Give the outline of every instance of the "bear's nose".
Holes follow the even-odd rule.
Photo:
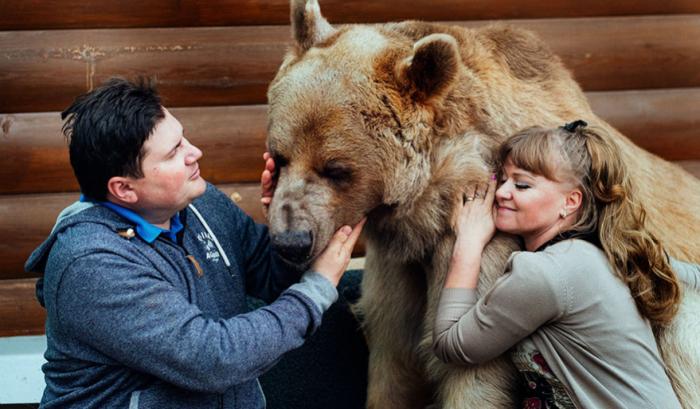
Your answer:
[[[272,239],[272,244],[280,255],[285,259],[296,264],[300,264],[308,260],[311,254],[313,239],[312,234],[309,230],[297,231],[292,231],[288,230],[276,235]]]

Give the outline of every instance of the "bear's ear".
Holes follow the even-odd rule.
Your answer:
[[[414,44],[413,55],[406,58],[398,63],[396,67],[396,75],[401,86],[418,102],[425,102],[432,98],[444,96],[452,87],[458,77],[461,64],[458,44],[454,37],[446,34],[432,34],[423,38]]]
[[[290,5],[291,17],[291,22],[294,39],[303,52],[309,49],[314,45],[321,42],[333,35],[336,31],[321,14],[320,7],[317,0],[292,0]]]

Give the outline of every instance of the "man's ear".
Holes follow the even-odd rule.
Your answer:
[[[415,101],[423,103],[433,98],[444,96],[450,90],[457,80],[460,68],[462,64],[459,52],[459,47],[455,38],[446,34],[431,34],[415,43],[413,49],[414,53],[397,64],[395,73],[400,85],[410,94]]]
[[[295,41],[302,51],[309,50],[312,46],[321,42],[333,35],[336,31],[321,14],[320,7],[317,0],[292,0],[290,5],[292,30]]]
[[[127,177],[115,176],[107,181],[108,196],[115,201],[128,204],[132,204],[138,202],[138,196],[133,185],[133,180]]]

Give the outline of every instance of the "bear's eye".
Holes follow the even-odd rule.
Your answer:
[[[320,173],[321,176],[330,180],[335,183],[340,184],[348,184],[352,179],[352,170],[347,166],[337,162],[331,161],[326,163],[323,169]]]

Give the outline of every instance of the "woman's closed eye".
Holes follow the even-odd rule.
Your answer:
[[[531,186],[529,184],[521,182],[515,182],[514,185],[516,189],[522,190],[529,189]]]

